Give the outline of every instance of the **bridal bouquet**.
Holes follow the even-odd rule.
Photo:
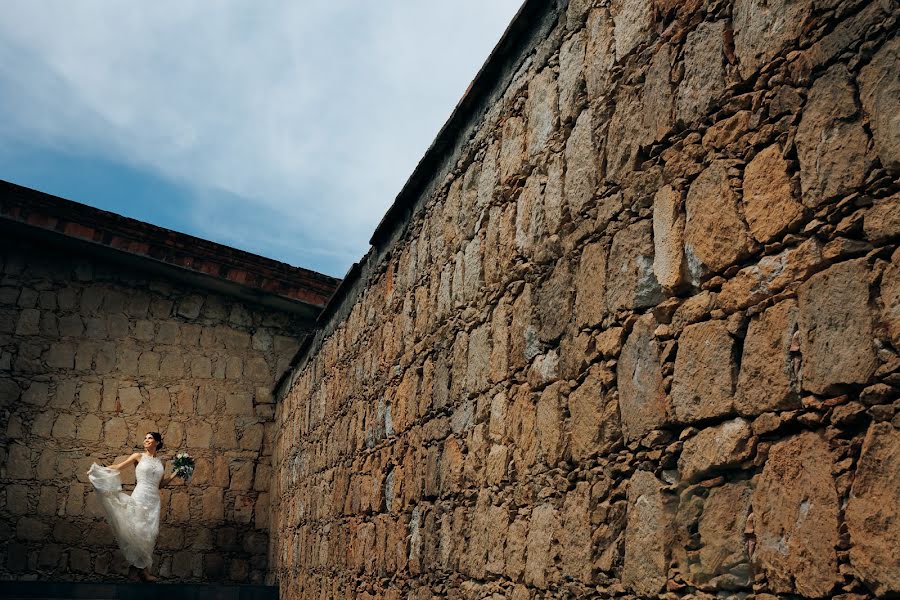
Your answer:
[[[175,455],[173,462],[173,471],[174,475],[184,478],[186,481],[190,479],[195,467],[195,461],[187,452],[180,452]]]

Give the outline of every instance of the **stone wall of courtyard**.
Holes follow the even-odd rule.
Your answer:
[[[308,326],[300,326],[294,317],[127,267],[42,244],[6,239],[0,247],[0,506],[0,579],[82,580],[107,581],[127,574],[127,568],[85,473],[92,462],[109,465],[139,451],[146,431],[160,431],[164,438],[163,460],[171,458],[176,451],[186,450],[197,459],[197,470],[189,485],[177,480],[161,491],[161,526],[152,571],[168,581],[211,581],[262,582],[267,571],[269,499],[275,409],[271,390],[277,377],[283,373]],[[124,473],[126,493],[134,483],[134,470]]]
[[[530,21],[513,30],[528,43],[512,57],[494,54],[493,63],[508,62],[456,138],[417,196],[354,271],[277,403],[274,453],[272,574],[286,599],[337,597],[431,598],[648,597],[866,598],[900,592],[900,403],[900,196],[900,79],[896,1],[763,0],[573,0],[525,4]]]

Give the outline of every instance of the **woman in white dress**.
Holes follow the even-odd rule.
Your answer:
[[[124,555],[130,564],[130,577],[135,580],[155,581],[156,577],[150,574],[152,556],[159,530],[160,510],[160,498],[159,489],[171,482],[175,475],[164,475],[165,467],[157,455],[163,444],[161,435],[157,432],[148,432],[143,441],[144,452],[133,454],[120,463],[106,467],[93,463],[87,473],[90,481],[99,495],[99,499],[115,536]],[[120,471],[133,463],[135,467],[136,486],[130,496],[122,492]]]

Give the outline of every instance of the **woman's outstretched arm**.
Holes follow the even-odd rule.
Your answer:
[[[126,459],[119,463],[111,465],[109,468],[114,469],[119,471],[130,464],[139,462],[140,457],[140,453],[134,453]]]

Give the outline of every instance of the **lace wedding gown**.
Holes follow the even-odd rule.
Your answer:
[[[165,469],[161,460],[144,453],[135,468],[136,484],[131,496],[123,493],[120,473],[116,470],[93,463],[88,472],[88,477],[98,494],[109,523],[124,555],[129,563],[139,568],[149,567],[152,563],[152,555],[159,530],[160,504],[159,484]]]

